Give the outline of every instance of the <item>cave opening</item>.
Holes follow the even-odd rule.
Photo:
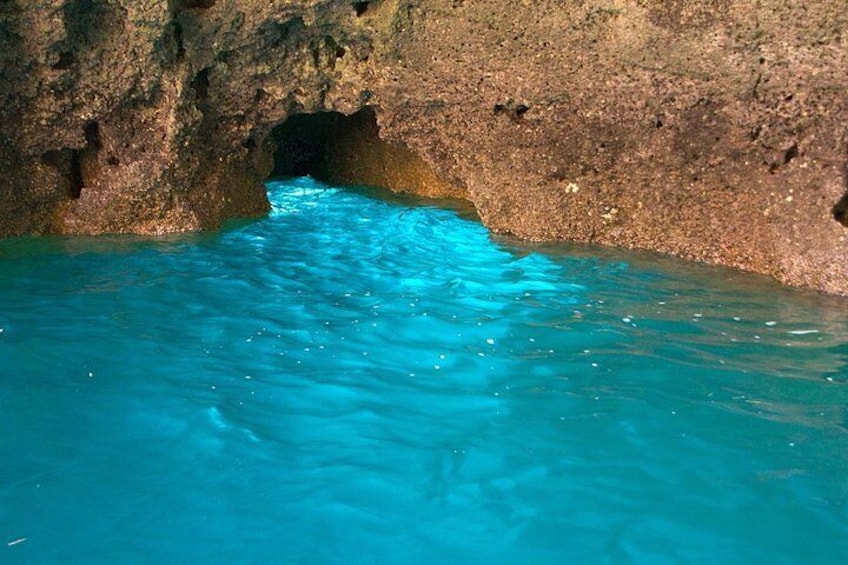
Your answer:
[[[275,145],[273,178],[308,176],[324,181],[328,181],[327,153],[334,133],[345,127],[345,122],[353,119],[337,112],[322,112],[313,114],[295,114],[273,129],[272,135]]]
[[[275,147],[272,178],[309,176],[324,183],[343,186],[371,186],[430,197],[465,198],[465,191],[449,183],[420,156],[403,144],[382,140],[375,110],[369,106],[349,116],[334,111],[296,114],[274,128],[271,134]]]

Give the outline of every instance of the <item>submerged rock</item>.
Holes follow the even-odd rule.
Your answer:
[[[468,198],[490,229],[533,239],[565,239],[647,249],[768,274],[786,283],[848,295],[848,254],[845,240],[848,146],[848,59],[844,37],[848,15],[842,0],[828,0],[805,6],[783,0],[700,2],[683,0],[643,1],[513,2],[446,0],[312,0],[257,2],[245,0],[53,0],[40,2],[0,1],[0,156],[0,235],[27,233],[165,232],[216,228],[225,218],[263,214],[268,207],[262,182],[274,169],[277,146],[300,147],[318,159],[306,170],[345,182],[384,184],[392,189]],[[358,116],[311,148],[284,126],[290,116],[328,112]],[[300,117],[307,132],[323,120]]]

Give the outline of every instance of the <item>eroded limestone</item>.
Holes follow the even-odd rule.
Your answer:
[[[443,0],[301,1],[195,0],[140,2],[133,0],[0,1],[0,154],[0,235],[27,233],[164,232],[216,228],[227,217],[262,214],[267,207],[261,182],[274,168],[274,129],[293,115],[338,112],[349,116],[367,107],[379,126],[379,144],[364,126],[338,138],[334,170],[341,181],[386,182],[396,188],[467,196],[489,228],[531,239],[565,239],[656,250],[687,258],[765,273],[787,283],[848,295],[845,206],[848,153],[848,68],[844,32],[848,27],[848,11],[841,0],[802,4],[785,0],[698,2],[684,0],[558,1],[511,2]],[[342,158],[359,152],[368,159]]]

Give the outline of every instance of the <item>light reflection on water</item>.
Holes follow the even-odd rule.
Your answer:
[[[837,562],[848,553],[848,390],[845,301],[779,287],[761,278],[654,256],[562,245],[533,246],[489,235],[479,224],[450,211],[374,199],[366,192],[336,190],[303,179],[270,185],[271,217],[224,232],[150,240],[131,238],[25,238],[0,242],[0,554],[3,563],[287,562],[291,563],[498,562]]]

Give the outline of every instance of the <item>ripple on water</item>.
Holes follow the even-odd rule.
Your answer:
[[[845,301],[779,287],[759,277],[643,254],[565,245],[530,245],[488,234],[482,226],[447,209],[419,206],[299,179],[268,184],[272,210],[267,219],[223,232],[152,240],[133,238],[22,238],[0,242],[0,559],[3,563],[82,562],[282,562],[299,563],[390,562],[835,562],[848,553],[848,406]]]

